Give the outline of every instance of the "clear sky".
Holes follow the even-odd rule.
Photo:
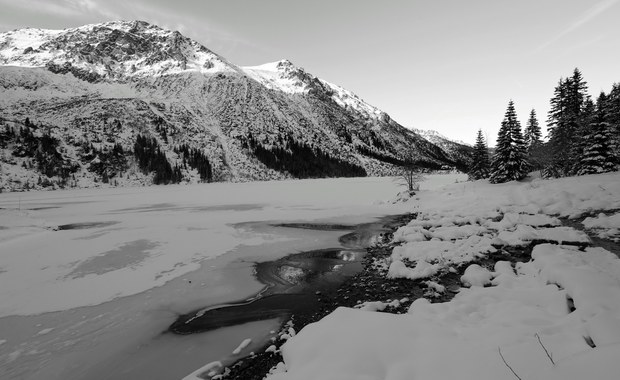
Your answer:
[[[57,29],[104,21],[141,19],[182,32],[238,65],[247,66],[285,59],[313,74],[351,90],[370,103],[384,110],[405,127],[433,129],[451,138],[473,144],[477,129],[481,128],[493,145],[508,102],[513,99],[523,127],[531,109],[535,108],[544,126],[550,98],[559,79],[570,75],[575,67],[579,67],[590,87],[590,94],[596,95],[620,80],[620,0],[305,0],[173,0],[0,0],[0,32],[28,26]]]

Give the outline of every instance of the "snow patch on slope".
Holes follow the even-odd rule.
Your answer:
[[[258,66],[244,67],[242,69],[246,74],[266,87],[270,89],[277,90],[292,94],[301,93],[307,93],[307,85],[301,80],[295,76],[290,74],[298,69],[294,67],[290,61],[286,60],[280,60],[280,61],[263,64]]]
[[[389,116],[379,109],[367,103],[354,93],[339,86],[306,73],[303,69],[295,66],[289,60],[281,60],[276,62],[268,63],[262,65],[242,68],[245,73],[268,88],[281,91],[292,94],[302,94],[307,93],[311,90],[313,86],[320,85],[332,92],[331,97],[337,104],[343,108],[356,111],[368,118],[376,119],[380,119],[385,121],[389,120]]]

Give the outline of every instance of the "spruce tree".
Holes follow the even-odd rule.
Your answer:
[[[573,166],[571,174],[578,175],[580,164],[581,166],[581,158],[584,154],[584,150],[588,147],[588,137],[590,134],[595,114],[596,106],[589,97],[585,100],[583,110],[580,117],[581,122],[577,125],[575,133],[570,151],[570,156],[572,160]],[[605,102],[605,96],[602,92],[602,101]]]
[[[483,137],[481,129],[479,130],[477,136],[476,143],[474,149],[472,160],[472,164],[470,168],[469,175],[470,179],[477,180],[489,177],[490,171],[490,165],[488,153],[487,145]]]
[[[620,83],[615,83],[607,98],[606,107],[605,106],[610,126],[610,131],[611,137],[610,145],[616,159],[616,162],[620,163]]]
[[[513,101],[511,100],[508,105],[506,113],[500,129],[498,135],[496,150],[492,160],[490,180],[491,183],[501,183],[513,180],[521,180],[527,175],[528,167],[526,157],[526,146],[521,131],[521,126],[517,119]]]
[[[578,140],[578,132],[586,122],[584,119],[584,109],[588,98],[587,91],[587,84],[583,79],[581,72],[576,67],[571,78],[561,79],[554,92],[554,96],[551,100],[551,108],[549,112],[548,124],[549,136],[549,145],[551,149],[552,161],[553,168],[548,171],[554,173],[559,176],[566,176],[572,174],[579,157],[576,153],[580,149],[575,149],[574,145]]]
[[[536,114],[535,109],[532,109],[529,118],[527,122],[525,131],[524,136],[524,140],[529,152],[531,148],[542,144],[542,134],[541,130]]]
[[[536,170],[542,169],[547,158],[546,148],[542,140],[542,134],[535,110],[532,109],[525,128],[524,139],[527,150],[527,157],[528,163],[531,169]]]
[[[594,115],[587,131],[583,136],[583,151],[581,155],[576,169],[578,175],[601,173],[608,172],[616,170],[616,165],[614,153],[611,146],[611,130],[606,107],[607,101],[606,95],[602,93],[597,100],[596,111]]]

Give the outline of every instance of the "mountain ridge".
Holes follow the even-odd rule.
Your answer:
[[[290,171],[300,166],[291,156],[297,151],[312,155],[309,160],[323,160],[325,167],[355,165],[369,175],[392,175],[405,160],[413,160],[430,167],[463,167],[467,159],[435,145],[392,120],[386,113],[367,103],[350,91],[316,77],[286,60],[250,67],[236,66],[199,43],[180,34],[140,21],[125,21],[90,25],[58,31],[35,29],[21,29],[0,34],[0,117],[3,121],[0,132],[23,128],[26,117],[32,125],[44,124],[59,146],[78,167],[69,182],[51,178],[58,186],[89,186],[114,179],[117,184],[148,183],[154,174],[138,167],[135,157],[131,156],[138,135],[153,137],[171,165],[180,167],[182,182],[197,182],[197,171],[188,167],[186,154],[177,152],[180,146],[187,146],[200,151],[212,166],[213,180],[238,181],[302,177],[311,172],[313,176],[329,176],[343,173],[316,168],[311,171]],[[12,153],[21,142],[14,139],[4,146],[2,185],[7,189],[19,189],[25,182],[37,188],[41,173],[9,170],[9,166],[36,167],[35,157],[17,157]],[[91,171],[92,161],[85,151],[94,150],[104,155],[116,144],[122,146],[127,162],[127,169],[110,172],[106,179]],[[42,131],[34,131],[34,136],[42,135]]]

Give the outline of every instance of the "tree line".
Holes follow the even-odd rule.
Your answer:
[[[137,161],[139,167],[144,174],[155,173],[153,179],[153,184],[161,184],[180,183],[183,177],[179,165],[172,167],[167,159],[165,154],[159,146],[157,140],[153,137],[147,137],[142,135],[138,135],[134,144],[134,155]]]
[[[7,128],[2,135],[2,141],[0,147],[6,147],[10,143],[14,144],[12,154],[16,157],[27,158],[31,159],[22,163],[30,169],[36,168],[42,174],[48,177],[58,176],[63,186],[72,174],[78,170],[79,166],[63,155],[61,145],[59,140],[50,134],[48,130],[42,128],[31,122],[29,118],[26,118],[22,127],[16,128]],[[34,130],[40,130],[40,133],[34,134]]]
[[[472,180],[488,178],[491,184],[523,179],[530,170],[541,170],[545,178],[610,172],[617,170],[620,163],[620,84],[615,83],[609,93],[601,92],[594,103],[588,92],[587,84],[577,67],[571,77],[560,79],[550,103],[547,124],[548,134],[546,143],[542,138],[542,134],[535,110],[531,111],[524,133],[517,118],[514,103],[511,99],[509,103],[498,134],[495,152],[491,158],[481,130],[478,131],[469,175]]]
[[[363,167],[331,156],[317,147],[312,147],[302,142],[298,142],[289,136],[286,137],[283,146],[265,147],[250,134],[244,142],[244,146],[253,153],[256,158],[266,166],[277,171],[285,171],[297,178],[351,177],[363,177],[368,175]]]

